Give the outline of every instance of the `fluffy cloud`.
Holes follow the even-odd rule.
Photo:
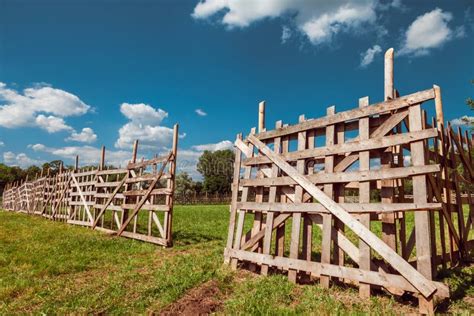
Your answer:
[[[141,103],[139,104],[135,104],[123,103],[120,109],[123,115],[127,117],[130,120],[136,123],[141,124],[150,124],[148,125],[156,124],[160,124],[164,118],[168,117],[168,113],[161,109],[155,109],[151,106],[146,104]]]
[[[137,139],[139,140],[141,148],[150,149],[161,149],[171,144],[174,129],[159,125],[163,119],[167,117],[168,113],[161,109],[156,109],[149,105],[141,103],[139,104],[135,104],[123,103],[120,108],[123,115],[127,117],[130,121],[119,129],[119,137],[115,144],[115,148],[126,149],[133,148],[133,142]]]
[[[79,134],[75,131],[73,131],[70,137],[66,138],[66,141],[73,141],[87,143],[91,143],[96,141],[97,140],[97,136],[92,129],[87,127],[88,128],[83,128],[81,132]]]
[[[381,53],[382,50],[380,46],[378,45],[374,45],[374,46],[368,49],[367,50],[367,51],[361,54],[361,61],[360,66],[362,67],[366,67],[373,62],[374,59],[376,55]]]
[[[228,140],[225,140],[220,142],[212,144],[208,144],[198,145],[192,146],[192,149],[198,151],[203,151],[207,150],[212,151],[220,150],[229,149],[233,148],[233,144],[232,142]]]
[[[0,141],[0,147],[6,146],[4,145],[6,144],[2,141]]]
[[[36,117],[35,122],[37,126],[45,130],[49,133],[54,133],[65,130],[68,131],[72,131],[73,129],[65,123],[64,119],[52,115],[48,116],[46,116],[41,114]]]
[[[199,109],[199,108],[195,110],[195,113],[199,115],[200,116],[207,116],[207,113],[201,109]]]
[[[10,151],[3,153],[3,162],[8,165],[17,166],[24,168],[28,167],[32,165],[40,165],[44,163],[45,162],[41,160],[37,160],[29,157],[24,153],[16,154]]]
[[[62,118],[72,116],[78,116],[87,113],[91,107],[83,102],[75,95],[63,90],[53,88],[49,86],[37,86],[25,89],[21,93],[13,89],[8,89],[5,83],[0,82],[0,126],[8,128],[13,128],[27,126],[37,126],[46,129],[49,133],[61,130],[72,129],[63,122]],[[45,124],[50,120],[54,126],[47,128]]]
[[[229,28],[238,27],[246,27],[257,21],[270,18],[285,17],[293,19],[297,29],[301,32],[315,45],[331,41],[336,34],[343,32],[356,32],[362,30],[361,26],[374,23],[377,17],[376,12],[377,2],[373,0],[359,0],[353,1],[343,0],[327,1],[321,0],[317,1],[269,0],[264,1],[244,0],[203,0],[196,5],[192,14],[195,19],[208,19],[215,15],[222,16],[221,22]]]
[[[451,13],[442,11],[439,7],[433,10],[417,17],[413,23],[408,27],[404,37],[403,45],[400,51],[400,55],[408,55],[419,56],[428,54],[431,49],[437,48],[454,38],[463,36],[464,32],[462,27],[455,30],[451,29],[448,24],[452,19],[453,17]]]
[[[469,116],[465,115],[461,117],[451,120],[451,124],[457,126],[473,126],[474,124],[474,116]]]

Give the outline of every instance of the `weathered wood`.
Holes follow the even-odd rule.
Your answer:
[[[328,209],[331,213],[337,217],[357,235],[396,269],[415,287],[421,292],[424,297],[430,297],[436,290],[432,282],[427,279],[396,253],[363,225],[356,220],[339,205],[331,199],[319,189],[301,175],[289,164],[273,152],[258,139],[254,135],[249,135],[248,139],[262,152],[276,164],[285,172],[292,177],[309,193]]]
[[[388,112],[408,107],[411,105],[417,104],[434,99],[435,94],[433,89],[429,89],[391,100],[374,104],[363,109],[357,109],[341,112],[333,116],[309,120],[302,124],[295,125],[279,128],[281,129],[264,132],[255,136],[259,139],[262,140],[293,134],[310,129],[314,129],[324,127],[328,125],[335,124],[346,121],[358,119],[369,116]]]
[[[300,150],[286,154],[282,154],[282,158],[289,162],[307,158],[323,158],[328,155],[343,154],[347,152],[355,152],[385,148],[398,145],[407,144],[412,142],[430,138],[434,138],[438,135],[436,129],[428,129],[401,134],[356,141],[350,142],[312,149]],[[244,165],[249,165],[266,164],[270,163],[268,157],[262,157],[247,158],[243,161]]]

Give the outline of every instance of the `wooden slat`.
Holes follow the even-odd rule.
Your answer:
[[[262,140],[293,134],[310,129],[319,128],[329,125],[365,117],[372,115],[388,112],[408,107],[411,105],[421,103],[435,98],[434,89],[429,89],[391,100],[382,102],[366,107],[362,109],[360,108],[338,113],[333,116],[309,120],[301,124],[285,127],[275,130],[264,132],[255,136],[259,139]]]
[[[329,146],[312,149],[300,150],[281,155],[282,159],[288,161],[294,161],[306,158],[322,158],[327,155],[344,154],[348,152],[355,152],[385,148],[392,146],[400,145],[429,138],[433,138],[437,136],[437,129],[426,129],[407,133],[368,139]],[[244,165],[268,164],[271,161],[266,157],[256,157],[254,158],[248,158],[243,161]]]

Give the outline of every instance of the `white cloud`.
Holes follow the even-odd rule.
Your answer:
[[[87,143],[91,143],[96,141],[97,140],[97,136],[91,128],[86,127],[85,129],[84,127],[80,133],[78,133],[75,131],[73,131],[70,137],[66,138],[66,141],[73,141]]]
[[[162,120],[168,116],[167,112],[161,109],[156,109],[149,105],[141,103],[139,104],[134,104],[122,103],[120,110],[130,121],[119,129],[119,137],[115,144],[115,148],[125,149],[129,149],[133,147],[133,142],[138,138],[141,149],[163,149],[171,144],[173,135],[173,129],[171,128],[159,125],[162,121]]]
[[[207,113],[201,109],[199,109],[199,108],[195,110],[196,114],[198,114],[200,116],[207,116]]]
[[[39,85],[25,89],[21,93],[13,89],[8,89],[5,83],[0,82],[0,126],[8,128],[12,128],[28,126],[38,126],[45,129],[45,126],[40,124],[45,123],[46,119],[53,118],[56,127],[49,128],[48,132],[52,132],[56,129],[61,130],[67,129],[65,123],[61,124],[57,118],[63,118],[71,116],[78,116],[87,113],[91,108],[76,96],[63,90],[53,88],[49,86]]]
[[[4,145],[6,144],[2,141],[0,141],[0,147],[6,146]]]
[[[5,164],[13,166],[18,166],[22,168],[24,168],[28,167],[32,165],[40,165],[44,163],[45,162],[41,160],[37,160],[29,157],[24,153],[16,154],[10,151],[3,153],[3,160]]]
[[[441,46],[453,38],[463,36],[463,28],[461,27],[454,31],[447,24],[452,20],[453,16],[450,12],[445,12],[438,8],[433,10],[417,17],[413,23],[408,28],[405,34],[403,45],[400,51],[400,55],[408,55],[419,56],[429,54],[430,50]]]
[[[376,55],[381,53],[382,50],[380,46],[378,45],[374,45],[374,46],[368,49],[367,50],[367,51],[361,54],[361,61],[360,66],[362,67],[366,67],[373,62],[374,59]]]
[[[120,108],[120,111],[130,120],[136,123],[141,124],[150,124],[148,125],[156,124],[160,124],[162,120],[168,116],[168,113],[161,109],[156,109],[149,105],[141,103],[139,104],[135,104],[123,103]]]
[[[328,1],[324,0],[315,1],[271,0],[262,1],[246,0],[205,0],[199,2],[194,9],[192,16],[196,19],[208,19],[215,15],[222,16],[221,23],[230,28],[239,27],[243,28],[259,20],[281,17],[294,20],[297,29],[301,32],[315,45],[331,41],[336,34],[343,32],[354,32],[367,30],[360,27],[366,24],[373,24],[376,20],[376,12],[377,2],[373,0],[359,0],[355,1],[343,0]]]
[[[37,126],[45,130],[49,133],[54,133],[65,130],[68,131],[72,131],[72,128],[65,123],[64,119],[55,116],[49,115],[51,116],[45,116],[41,114],[36,117],[35,121]]]
[[[465,115],[461,117],[451,120],[451,124],[455,126],[473,126],[474,124],[474,116],[469,116]]]
[[[228,140],[225,140],[220,142],[212,144],[205,144],[192,146],[192,149],[198,151],[203,151],[207,150],[212,151],[220,150],[229,149],[233,148],[233,144],[232,142]]]

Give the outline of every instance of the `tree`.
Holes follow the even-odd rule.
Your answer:
[[[176,195],[181,196],[186,195],[190,195],[194,193],[194,183],[192,179],[189,175],[188,173],[184,172],[177,174],[175,181],[176,185],[175,190]]]
[[[230,150],[219,150],[214,152],[208,151],[204,151],[204,152],[199,159],[197,166],[197,170],[201,173],[204,179],[203,184],[203,191],[210,193],[227,193],[231,191],[231,187],[233,172],[234,153]]]
[[[50,175],[54,175],[58,173],[60,169],[60,166],[63,165],[63,161],[61,160],[54,160],[48,163],[45,163],[41,166],[45,173],[46,172],[49,170],[50,170]]]

